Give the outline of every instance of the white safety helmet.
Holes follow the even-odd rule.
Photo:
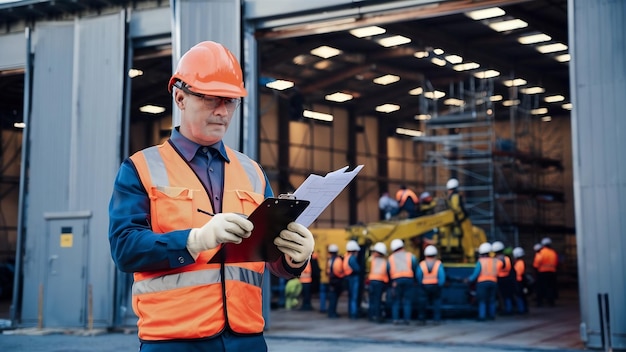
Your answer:
[[[390,245],[391,250],[394,251],[398,250],[399,249],[404,247],[404,242],[400,239],[393,239]]]
[[[494,252],[499,252],[504,250],[504,244],[500,241],[494,241],[491,246],[491,250]]]
[[[542,247],[543,246],[539,243],[536,243],[533,247],[533,249],[535,252],[540,250]]]
[[[328,252],[333,253],[337,253],[338,251],[338,246],[335,244],[330,244],[328,247]]]
[[[383,255],[386,255],[387,253],[387,248],[385,244],[381,242],[378,242],[374,245],[373,250]]]
[[[514,258],[519,258],[525,255],[523,248],[519,247],[517,247],[513,249],[513,254]]]
[[[424,255],[429,257],[432,256],[436,256],[438,252],[436,247],[432,245],[428,245],[424,250]]]
[[[430,203],[433,199],[430,193],[426,191],[426,192],[421,193],[419,198],[422,203]]]
[[[449,190],[458,188],[459,184],[459,182],[456,178],[452,178],[448,180],[446,184],[446,188]]]
[[[490,243],[486,242],[480,245],[478,249],[479,254],[487,254],[491,252],[492,247]]]
[[[541,240],[541,244],[542,246],[551,245],[552,243],[551,239],[549,237],[545,237]]]
[[[347,242],[346,247],[346,251],[350,252],[353,251],[358,251],[360,250],[360,246],[358,244],[355,240],[351,240]]]

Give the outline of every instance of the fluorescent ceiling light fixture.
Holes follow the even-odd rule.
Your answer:
[[[517,79],[510,80],[506,80],[502,83],[507,87],[520,86],[524,85],[528,82],[526,80],[519,78],[515,78]]]
[[[290,88],[294,86],[294,82],[283,80],[275,80],[275,81],[267,83],[266,87],[277,90],[281,91]]]
[[[305,65],[307,61],[307,55],[298,55],[292,59],[292,62],[297,65]]]
[[[329,114],[307,110],[303,110],[303,116],[307,118],[324,121],[331,122],[333,121],[334,116]]]
[[[325,96],[325,99],[329,101],[339,102],[339,103],[347,101],[353,99],[352,95],[340,92],[335,92],[335,93],[328,95]]]
[[[489,98],[489,99],[491,102],[495,102],[503,100],[503,96],[501,95],[494,95]]]
[[[331,60],[323,60],[314,64],[314,67],[319,70],[323,70],[328,69],[331,65],[332,64]]]
[[[425,58],[429,56],[429,55],[428,51],[417,51],[412,55],[417,58]]]
[[[446,60],[439,58],[435,57],[430,60],[430,61],[434,64],[438,66],[445,66],[446,64]]]
[[[571,104],[573,103],[566,103],[561,106],[561,107],[566,110],[572,110],[573,105]]]
[[[409,91],[409,94],[412,95],[419,95],[423,93],[423,89],[422,87],[418,87],[416,88],[415,88]]]
[[[520,100],[516,99],[517,100],[506,100],[502,102],[502,105],[506,107],[515,106],[520,104]]]
[[[422,131],[409,129],[397,127],[395,131],[398,134],[405,135],[413,137],[419,137],[423,135],[423,133]]]
[[[338,55],[342,52],[341,51],[335,48],[327,46],[321,46],[319,47],[314,49],[310,51],[311,54],[327,59],[334,56]]]
[[[461,64],[457,65],[454,65],[453,68],[456,71],[465,71],[475,69],[480,67],[481,66],[477,63],[473,62],[469,62]]]
[[[557,60],[559,62],[568,62],[572,59],[571,58],[570,54],[563,54],[561,55],[555,56],[555,60]]]
[[[442,55],[444,54],[444,50],[440,48],[436,48],[432,51],[437,55]]]
[[[562,51],[566,51],[568,48],[568,46],[564,44],[560,43],[552,43],[554,44],[549,44],[538,46],[536,48],[539,52],[544,54],[557,52]]]
[[[145,105],[141,107],[138,109],[142,112],[154,114],[158,114],[164,112],[166,108],[162,107],[153,105]]]
[[[545,91],[545,89],[541,87],[537,86],[533,86],[535,87],[529,87],[520,89],[520,91],[521,93],[529,95],[536,94],[544,93]]]
[[[387,85],[393,83],[394,83],[400,80],[400,77],[395,75],[387,74],[388,75],[381,76],[373,80],[374,83],[382,85]]]
[[[413,117],[417,120],[423,121],[432,119],[431,118],[431,115],[427,114],[420,114]]]
[[[400,106],[395,104],[391,104],[387,103],[388,104],[385,104],[377,106],[375,110],[379,112],[388,113],[390,113],[396,111],[400,109]]]
[[[475,72],[474,75],[477,78],[482,79],[486,79],[496,77],[500,75],[500,72],[496,70],[484,70],[486,71]]]
[[[411,42],[411,39],[400,35],[395,35],[397,36],[393,36],[376,40],[381,46],[386,47],[391,47],[406,44]]]
[[[466,103],[463,100],[455,98],[449,98],[444,101],[444,105],[461,106],[462,106]]]
[[[445,95],[445,93],[441,91],[437,91],[437,90],[433,92],[424,92],[424,96],[427,98],[432,99],[439,99],[444,97]]]
[[[26,127],[24,126],[26,126],[24,122],[16,122],[12,125],[16,128],[20,128],[22,129]]]
[[[524,36],[522,36],[518,38],[518,42],[525,45],[532,44],[549,41],[553,38],[543,33],[539,33],[541,34],[536,34]]]
[[[549,122],[553,119],[552,118],[551,116],[545,116],[541,117],[541,120],[544,122]]]
[[[144,72],[142,70],[136,69],[129,69],[128,74],[129,77],[131,78],[135,78],[135,77],[143,75]]]
[[[542,115],[547,113],[548,111],[548,109],[544,107],[542,108],[532,109],[531,112],[531,114],[536,115]]]
[[[474,20],[480,20],[497,17],[505,15],[506,13],[505,11],[498,7],[492,7],[494,8],[490,8],[479,10],[467,12],[464,14]]]
[[[463,63],[463,58],[461,56],[457,55],[449,55],[445,56],[445,59],[452,64],[460,64],[462,61]]]
[[[496,22],[489,23],[489,27],[498,32],[503,32],[518,29],[524,28],[528,26],[528,23],[519,19],[511,19],[513,20],[508,20]]]
[[[355,29],[348,31],[354,36],[360,38],[373,36],[385,33],[386,29],[376,26],[370,26],[366,27],[363,27]]]
[[[550,96],[546,96],[544,99],[545,102],[550,103],[560,102],[566,99],[565,98],[565,97],[561,95],[554,95]]]

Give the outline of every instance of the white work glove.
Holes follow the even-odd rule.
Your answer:
[[[200,252],[218,247],[221,243],[241,243],[243,239],[249,237],[254,226],[252,222],[239,214],[233,213],[217,213],[207,223],[200,228],[193,228],[190,232],[187,241],[187,248],[189,252],[195,260],[198,256]]]
[[[306,260],[310,258],[314,248],[314,239],[312,233],[304,226],[296,222],[292,222],[287,225],[287,228],[281,231],[278,237],[275,238],[274,243],[281,252],[285,254],[288,264],[292,267],[301,267]]]

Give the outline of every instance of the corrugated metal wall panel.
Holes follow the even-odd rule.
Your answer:
[[[0,50],[0,71],[8,69],[23,68],[26,62],[26,37],[24,33],[14,33],[1,36],[3,48],[12,48],[9,50]]]
[[[626,349],[626,308],[626,261],[623,254],[626,250],[626,221],[623,216],[626,212],[626,165],[626,158],[621,151],[626,150],[626,140],[622,137],[626,127],[623,114],[624,96],[626,89],[626,2],[619,0],[570,0],[568,4],[572,60],[570,64],[571,78],[571,89],[573,93],[572,130],[574,169],[574,188],[576,199],[576,214],[582,324],[580,333],[587,338],[586,345],[591,348],[603,348],[602,343],[611,343],[614,349]],[[609,295],[611,333],[601,329],[600,316],[601,308],[606,315],[606,307],[598,304],[598,295]]]

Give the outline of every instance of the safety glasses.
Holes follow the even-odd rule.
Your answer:
[[[194,92],[190,90],[181,82],[177,82],[174,86],[180,89],[187,94],[200,98],[207,109],[214,110],[221,106],[222,102],[229,113],[233,112],[237,109],[241,102],[240,98],[221,97],[215,96],[211,96],[198,93]]]

